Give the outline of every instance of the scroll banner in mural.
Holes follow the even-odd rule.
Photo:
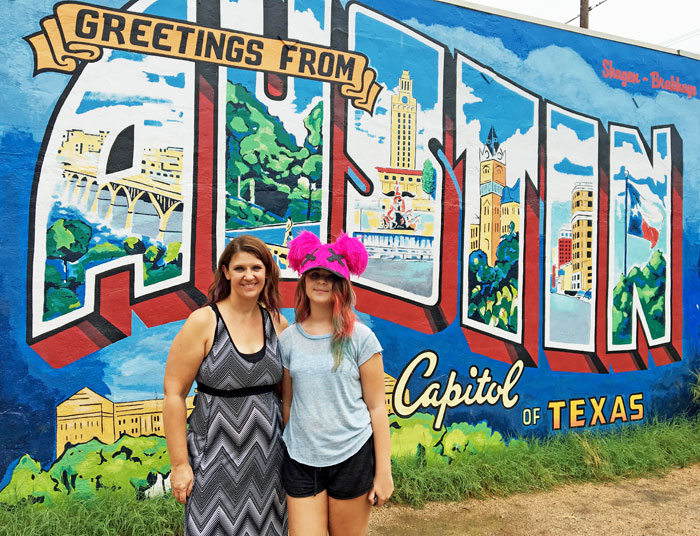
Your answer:
[[[176,20],[102,8],[98,6],[69,2],[55,5],[55,15],[41,20],[42,30],[25,38],[32,48],[35,58],[34,75],[49,71],[72,73],[77,69],[79,60],[93,62],[101,58],[103,48],[117,49],[137,53],[211,63],[223,66],[270,72],[340,84],[340,93],[351,101],[354,107],[372,113],[381,87],[376,81],[376,71],[369,67],[369,60],[363,54],[338,50],[292,40],[267,38],[257,35],[207,27]]]

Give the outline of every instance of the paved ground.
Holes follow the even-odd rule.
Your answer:
[[[562,536],[632,536],[700,536],[700,464],[688,468],[677,469],[659,478],[627,480],[609,484],[589,484],[566,486],[549,492],[514,495],[506,498],[474,499],[457,503],[430,503],[420,510],[402,506],[392,506],[375,509],[370,520],[370,535],[403,536]]]

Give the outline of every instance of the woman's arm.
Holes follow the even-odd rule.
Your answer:
[[[283,367],[282,389],[282,405],[283,427],[286,427],[289,419],[292,400],[292,380],[288,369],[284,368]]]
[[[278,316],[272,315],[271,316],[276,333],[278,337],[289,325],[288,320],[280,313]],[[275,391],[280,400],[283,400],[284,395],[283,390],[283,379],[275,386]],[[284,424],[288,421],[285,419]],[[287,417],[288,419],[288,412]]]
[[[186,433],[187,422],[186,407],[186,399],[202,361],[211,346],[215,324],[215,313],[208,307],[193,312],[173,340],[167,360],[164,381],[163,424],[171,462],[171,470],[170,479],[174,497],[185,505],[193,486],[193,473],[188,460]]]
[[[394,487],[391,471],[391,461],[389,425],[385,402],[384,375],[382,357],[380,353],[376,353],[359,367],[363,398],[369,410],[374,439],[375,463],[375,473],[373,489],[368,493],[368,499],[372,504],[383,505],[393,493]]]

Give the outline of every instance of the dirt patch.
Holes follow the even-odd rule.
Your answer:
[[[373,510],[370,524],[369,535],[402,536],[434,535],[447,536],[571,536],[604,535],[627,536],[697,536],[700,531],[700,465],[675,470],[662,477],[628,480],[607,484],[593,484],[571,485],[547,492],[514,495],[506,498],[474,499],[453,503],[430,503],[420,510],[402,506],[391,506]]]

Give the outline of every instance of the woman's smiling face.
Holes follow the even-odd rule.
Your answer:
[[[230,281],[231,287],[231,292],[244,299],[257,298],[264,288],[266,272],[263,262],[257,257],[250,253],[241,251],[233,255],[229,263],[228,267],[224,267],[224,275]]]

